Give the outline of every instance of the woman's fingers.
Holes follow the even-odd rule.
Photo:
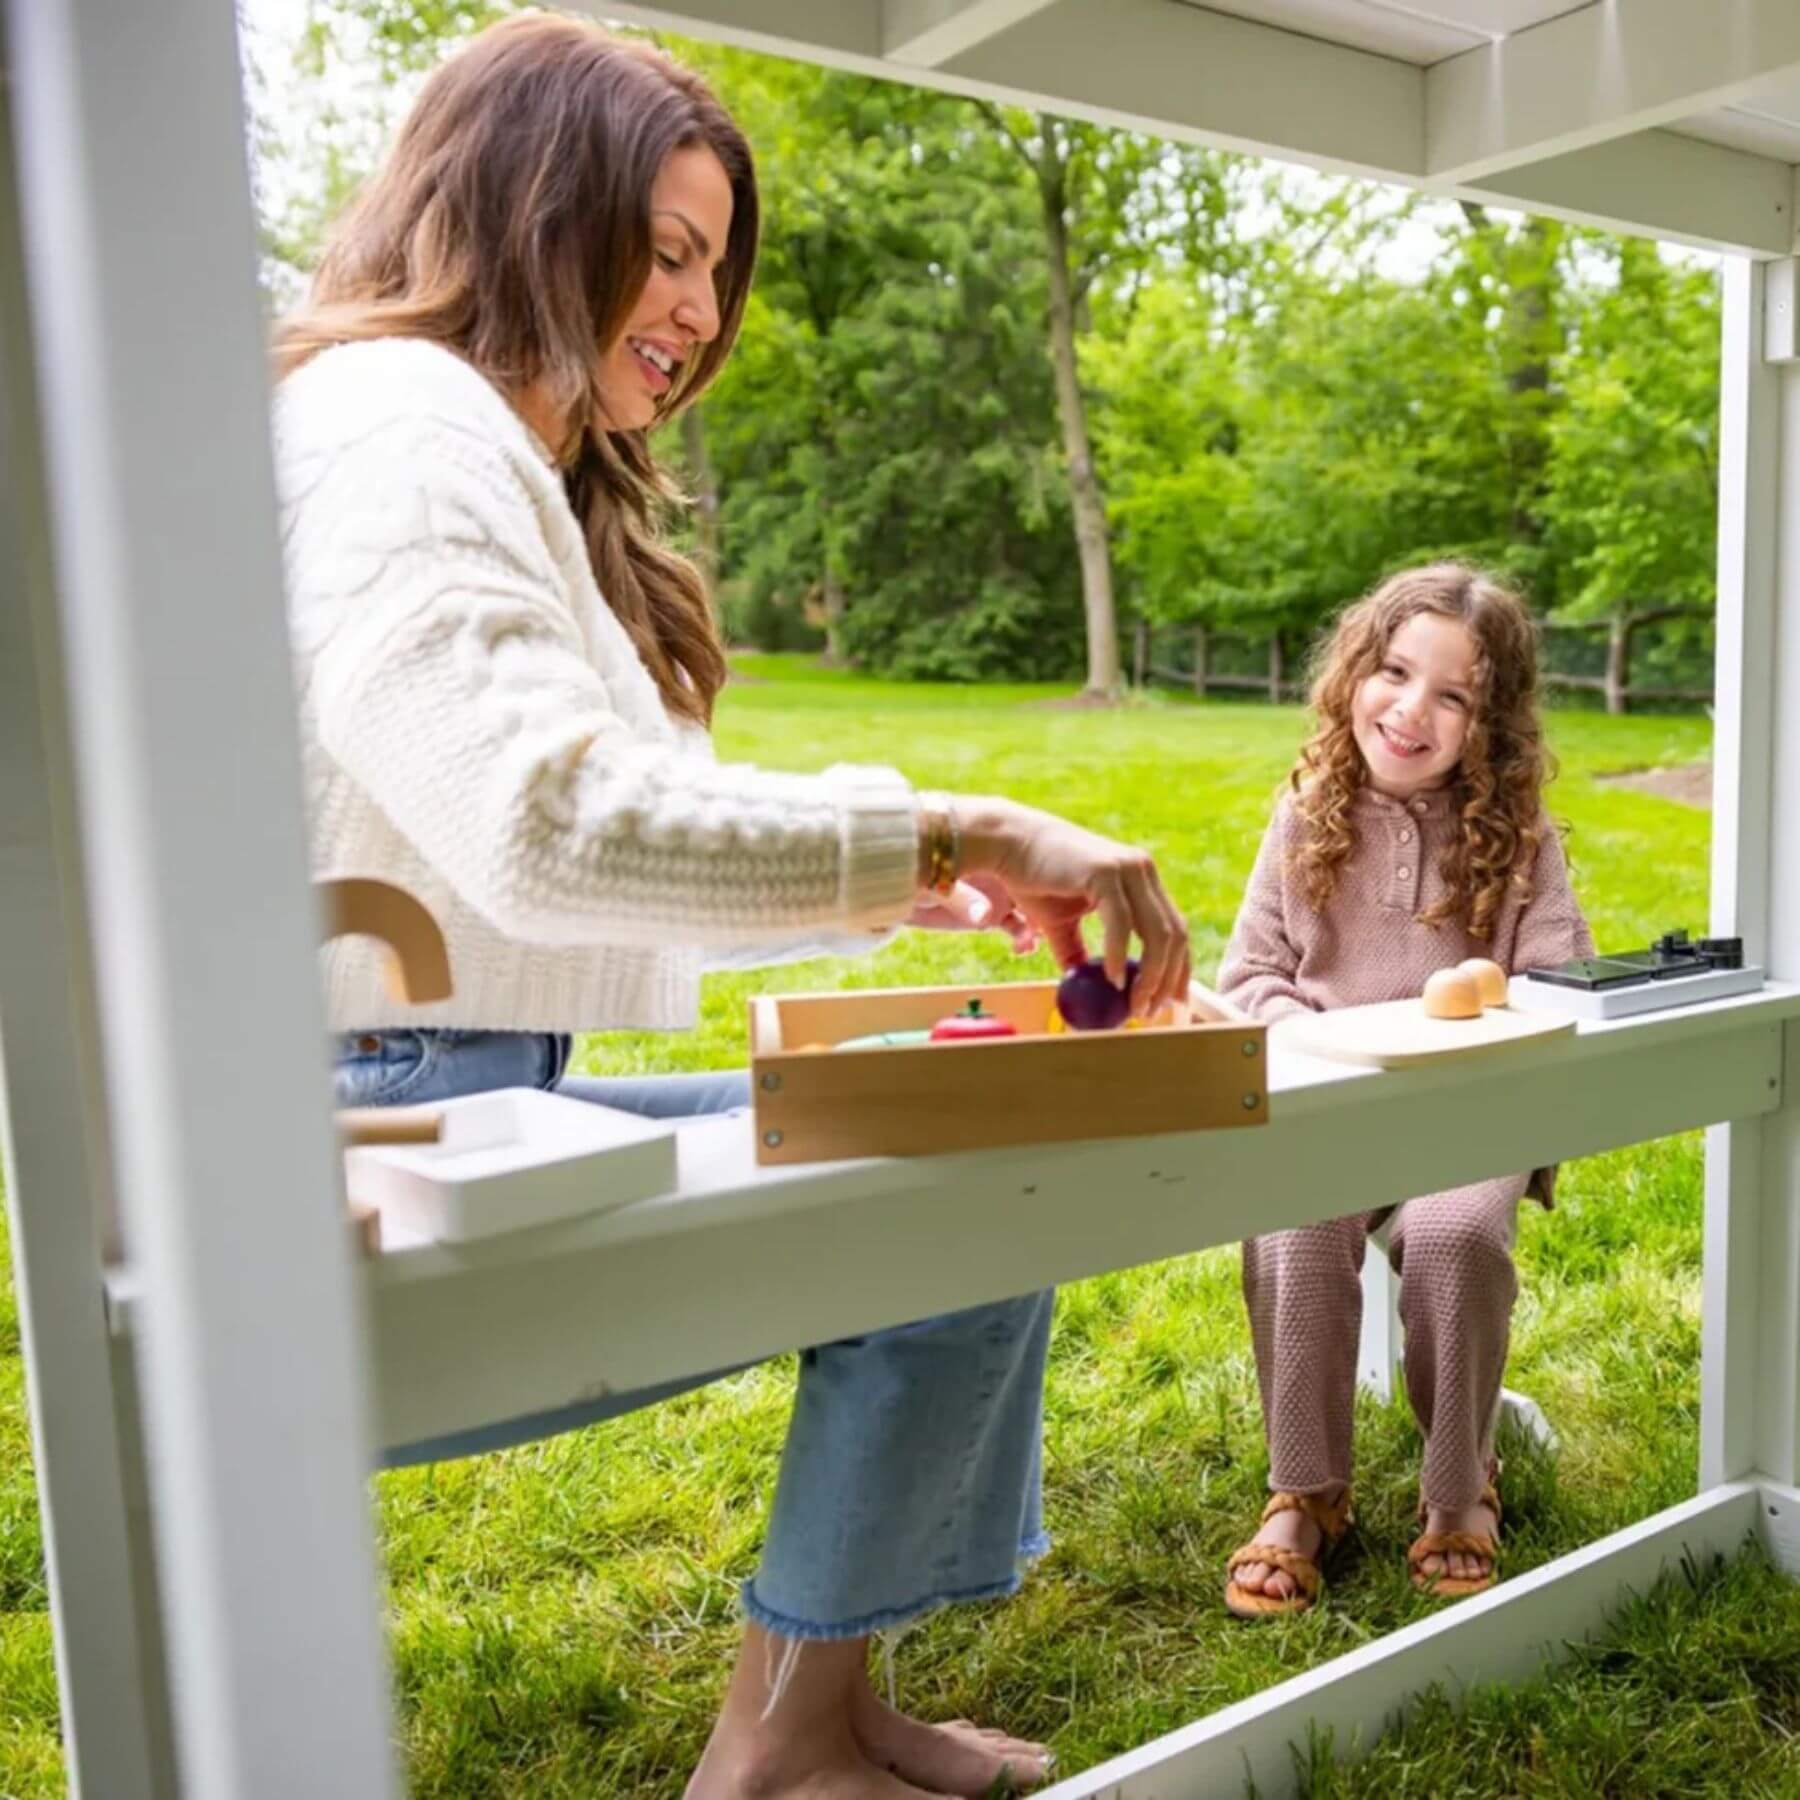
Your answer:
[[[1124,888],[1143,949],[1138,980],[1133,995],[1133,1014],[1139,1018],[1148,1017],[1171,1000],[1186,994],[1189,939],[1185,923],[1163,888],[1153,862],[1146,856],[1129,865],[1124,874]]]
[[[1141,922],[1136,919],[1124,884],[1115,873],[1109,871],[1107,877],[1095,885],[1096,910],[1102,922],[1103,938],[1102,956],[1108,980],[1117,988],[1124,987],[1134,927],[1141,929]]]
[[[1099,913],[1102,961],[1110,981],[1122,988],[1134,938],[1142,945],[1139,977],[1133,993],[1133,1014],[1143,1018],[1186,992],[1189,954],[1187,926],[1168,896],[1149,854],[1109,840],[1055,816],[1005,800],[958,800],[966,870],[976,879],[996,875],[1029,919],[1042,930],[1060,965],[1067,969],[1087,960],[1080,922],[1088,911]],[[996,917],[1004,921],[1008,906],[997,905]]]

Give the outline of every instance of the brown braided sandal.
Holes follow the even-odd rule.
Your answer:
[[[1333,1503],[1320,1497],[1280,1491],[1273,1494],[1264,1509],[1259,1524],[1285,1511],[1300,1511],[1319,1529],[1323,1540],[1317,1561],[1285,1546],[1254,1541],[1234,1552],[1227,1562],[1224,1604],[1233,1615],[1248,1620],[1303,1612],[1315,1605],[1326,1569],[1346,1539],[1354,1519],[1350,1494],[1346,1488]],[[1298,1590],[1285,1598],[1245,1589],[1234,1581],[1235,1570],[1252,1563],[1265,1563],[1288,1575]]]
[[[1500,1548],[1497,1535],[1503,1508],[1496,1488],[1491,1482],[1484,1486],[1479,1502],[1493,1512],[1496,1522],[1495,1533],[1456,1531],[1444,1533],[1423,1532],[1408,1549],[1408,1563],[1413,1587],[1430,1596],[1441,1599],[1460,1598],[1485,1591],[1497,1583]],[[1455,1577],[1446,1572],[1433,1576],[1420,1567],[1426,1557],[1455,1553],[1475,1555],[1489,1559],[1489,1574],[1479,1578]],[[1422,1525],[1429,1513],[1422,1497],[1417,1512]]]

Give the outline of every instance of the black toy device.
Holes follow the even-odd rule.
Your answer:
[[[1742,939],[1730,938],[1690,940],[1684,929],[1666,933],[1647,949],[1579,959],[1551,967],[1528,968],[1511,984],[1510,1003],[1525,1010],[1562,1011],[1586,1018],[1611,1019],[1755,991],[1764,984],[1762,970],[1744,965]]]

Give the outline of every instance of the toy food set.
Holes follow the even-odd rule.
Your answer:
[[[749,1003],[756,1159],[768,1165],[869,1156],[927,1155],[1016,1144],[1158,1134],[1263,1124],[1267,1118],[1265,1030],[1196,985],[1186,1003],[1144,1022],[1128,1020],[1129,992],[1113,986],[1096,961],[1058,981],[757,997]]]
[[[1616,1019],[1652,1011],[1758,991],[1765,983],[1762,969],[1745,965],[1741,938],[1705,938],[1691,942],[1685,929],[1666,933],[1646,949],[1581,959],[1551,967],[1526,969],[1512,986],[1512,1006],[1527,1010],[1558,1010],[1584,1019]]]

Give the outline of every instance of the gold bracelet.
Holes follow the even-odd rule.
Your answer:
[[[923,885],[928,890],[946,896],[953,891],[958,877],[960,862],[960,836],[954,810],[947,796],[934,794],[920,797],[923,864]]]

